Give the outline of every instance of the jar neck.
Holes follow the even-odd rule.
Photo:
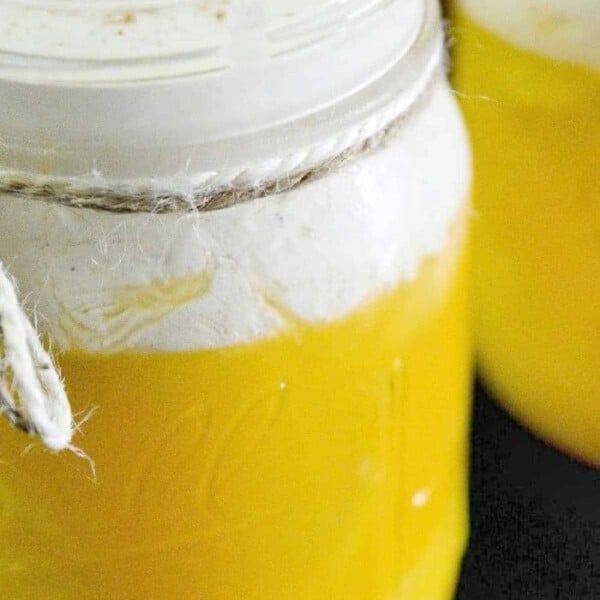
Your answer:
[[[408,110],[423,92],[442,59],[442,41],[437,4],[434,0],[391,0],[369,15],[347,25],[342,33],[283,56],[239,61],[229,68],[202,75],[121,82],[48,81],[0,75],[0,103],[6,109],[0,121],[0,172],[51,181],[76,178],[79,185],[95,188],[113,187],[134,192],[141,187],[150,187],[158,193],[175,190],[181,193],[210,180],[219,185],[247,185],[246,174],[259,180],[262,169],[282,178],[294,168],[302,155],[310,157],[304,167],[328,158],[328,153],[344,151],[342,140],[352,141],[349,132],[381,127]]]

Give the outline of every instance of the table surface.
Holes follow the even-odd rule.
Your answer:
[[[600,600],[600,472],[580,465],[547,446],[520,427],[493,403],[479,383],[476,387],[472,440],[471,491],[471,542],[465,560],[456,600]]]

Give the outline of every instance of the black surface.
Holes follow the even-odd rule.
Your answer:
[[[600,600],[600,472],[582,466],[542,443],[521,428],[491,401],[478,384],[474,412],[471,481],[471,539],[456,600]]]

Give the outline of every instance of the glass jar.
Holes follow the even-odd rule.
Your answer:
[[[477,215],[475,230],[475,284],[476,326],[480,367],[492,390],[511,413],[542,437],[575,457],[600,467],[600,286],[600,44],[600,4],[595,0],[571,0],[565,3],[551,0],[460,0],[454,5],[455,81],[472,135],[475,158],[475,200]]]
[[[47,452],[17,431],[3,428],[0,437],[0,585],[4,599],[200,598],[205,599],[450,599],[466,537],[466,476],[469,370],[465,261],[470,165],[465,130],[440,68],[444,49],[436,2],[417,0],[256,2],[0,3],[0,142],[0,257],[19,284],[20,294],[56,353],[76,419],[89,418],[74,439],[95,463],[95,479],[79,456]]]

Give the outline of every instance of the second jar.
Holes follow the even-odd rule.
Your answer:
[[[600,468],[600,149],[600,4],[595,0],[571,0],[567,3],[550,0],[459,0],[453,4],[454,76],[473,140],[475,168],[475,299],[478,352],[482,373],[501,402],[526,426],[569,454]]]

